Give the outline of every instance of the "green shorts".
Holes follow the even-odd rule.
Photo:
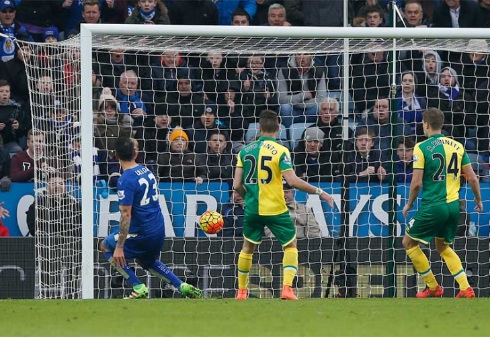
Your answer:
[[[406,234],[413,239],[426,244],[431,241],[434,237],[444,239],[445,243],[449,244],[453,242],[458,225],[460,213],[459,204],[459,199],[450,203],[438,205],[423,206],[408,223],[406,229]]]
[[[256,244],[260,243],[264,234],[264,227],[267,226],[271,231],[282,246],[286,246],[294,240],[296,236],[296,230],[288,210],[284,213],[279,215],[269,216],[261,216],[256,214],[248,215],[245,212],[243,227],[243,236],[250,242]]]

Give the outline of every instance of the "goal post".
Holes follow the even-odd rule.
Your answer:
[[[346,172],[352,160],[344,154],[354,151],[346,146],[354,144],[354,130],[370,111],[373,99],[368,92],[372,91],[393,100],[393,83],[384,84],[363,82],[354,90],[352,81],[365,77],[351,56],[371,52],[393,52],[394,57],[383,61],[393,79],[400,77],[400,62],[397,58],[400,51],[430,50],[465,52],[470,39],[490,40],[489,29],[310,27],[265,27],[141,25],[82,24],[79,36],[49,47],[66,51],[79,51],[80,58],[66,61],[79,64],[79,95],[76,99],[79,109],[81,166],[79,196],[82,210],[80,280],[81,298],[86,299],[119,296],[114,290],[115,272],[104,262],[96,244],[118,221],[114,207],[116,199],[112,193],[106,198],[100,198],[94,183],[94,167],[90,165],[94,156],[93,86],[92,78],[93,64],[106,65],[94,56],[114,49],[123,50],[125,55],[139,54],[146,60],[170,50],[186,56],[203,59],[207,53],[220,53],[235,57],[268,56],[272,59],[286,59],[296,54],[318,55],[324,64],[332,54],[333,66],[339,68],[338,84],[327,84],[325,99],[333,97],[339,102],[342,146],[336,150],[340,164],[336,178],[321,176],[317,185],[334,194],[336,207],[330,211],[314,196],[298,193],[296,198],[311,208],[319,225],[320,237],[310,240],[300,239],[300,266],[297,285],[301,289],[300,296],[324,297],[325,289],[336,288],[339,294],[350,288],[363,297],[398,296],[411,294],[420,283],[400,246],[391,251],[395,242],[399,244],[405,225],[397,209],[394,217],[388,216],[397,206],[400,211],[408,196],[408,186],[394,182],[394,173],[387,172],[388,183],[370,185]],[[206,296],[229,297],[234,291],[235,258],[241,244],[240,237],[209,238],[198,232],[194,223],[204,206],[215,208],[228,201],[226,179],[200,185],[170,182],[160,196],[164,212],[168,239],[163,261],[185,278],[196,277]],[[274,240],[264,242],[254,260],[251,284],[256,297],[268,297],[274,295],[281,277],[279,256],[281,249]],[[474,239],[462,238],[458,247],[463,256],[463,265],[476,266],[480,274],[488,276],[488,266],[480,263],[489,253],[476,235]],[[177,90],[157,89],[155,83],[163,79],[151,73],[150,64],[135,64],[136,74],[144,68],[146,78],[139,74],[140,80],[149,80],[148,91],[153,93],[151,105],[172,109],[167,96]],[[293,152],[306,127],[314,125],[311,119],[286,126],[277,139]],[[277,78],[288,63],[275,63],[268,66],[275,76],[271,84],[279,96],[273,106],[280,112],[282,100]],[[27,65],[30,89],[34,89],[39,65],[30,59]],[[473,221],[480,225],[481,233],[486,234],[488,213],[481,217],[467,209]],[[247,142],[255,136],[252,122],[242,129],[241,143]],[[394,155],[398,131],[394,126],[386,137]],[[169,288],[156,283],[150,276],[136,270],[153,287],[159,289],[159,296]],[[205,67],[199,60],[196,78],[191,78],[203,86]],[[437,263],[436,275],[451,285],[451,276]],[[227,118],[219,112],[224,103],[206,101],[205,108],[216,109],[219,118]],[[463,199],[473,196],[467,187],[460,192]],[[488,285],[482,280],[480,292],[489,295]],[[43,116],[37,107],[33,112],[33,121]],[[18,42],[34,49],[44,45],[25,42]],[[166,95],[159,103],[154,97],[160,91]],[[99,226],[101,217],[108,228],[102,231]],[[158,162],[146,162],[158,171]],[[38,105],[36,95],[31,95],[33,106]],[[214,88],[207,96],[222,94]],[[224,65],[225,70],[234,73],[233,66]],[[475,158],[480,157],[481,150],[474,150]],[[106,214],[99,214],[103,203]],[[439,259],[432,252],[431,261]],[[193,126],[185,129],[195,133]],[[237,77],[241,86],[245,80]],[[247,109],[257,103],[252,100]],[[488,47],[481,52],[490,54]],[[239,92],[242,87],[229,89]],[[230,119],[228,129],[233,133]],[[129,69],[123,60],[122,68]],[[114,79],[122,75],[113,73]],[[394,157],[387,161],[394,164]],[[118,86],[112,86],[113,94]]]

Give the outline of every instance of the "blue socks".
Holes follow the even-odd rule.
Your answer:
[[[116,270],[121,273],[122,276],[127,280],[129,284],[133,287],[137,285],[143,284],[138,278],[133,270],[126,264],[124,267],[120,268],[121,267],[116,267],[113,263],[113,252],[107,252],[103,254],[105,257]]]
[[[182,282],[169,268],[160,261],[156,260],[157,261],[153,262],[150,266],[146,267],[151,274],[161,279],[166,282],[171,284],[178,289],[179,289]]]

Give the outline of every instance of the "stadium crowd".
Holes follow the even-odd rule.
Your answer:
[[[397,114],[396,178],[398,182],[411,182],[411,154],[414,144],[424,137],[420,127],[423,109],[437,106],[445,115],[444,133],[464,143],[482,180],[488,180],[490,127],[490,59],[486,40],[469,40],[464,51],[413,50],[398,52],[397,97],[390,100],[390,70],[387,52],[369,51],[350,55],[349,134],[348,141],[342,138],[342,54],[300,54],[281,56],[212,52],[201,54],[172,51],[141,53],[117,48],[97,49],[93,54],[94,181],[107,181],[110,187],[114,187],[120,173],[119,163],[114,157],[115,138],[128,135],[136,140],[139,150],[138,160],[152,169],[161,181],[188,180],[200,184],[206,180],[230,180],[236,153],[257,136],[257,119],[262,109],[272,109],[281,116],[282,129],[278,141],[290,148],[297,175],[308,181],[383,182],[387,175],[391,143],[392,114]],[[1,189],[8,190],[9,182],[28,182],[34,179],[34,157],[38,160],[37,166],[46,182],[55,172],[64,171],[66,180],[77,182],[81,169],[79,131],[79,54],[67,48],[62,56],[56,42],[72,38],[79,33],[81,23],[169,24],[176,25],[343,26],[343,0],[220,0],[84,0],[0,0],[0,49],[0,138]],[[490,27],[490,0],[397,0],[403,17],[396,20],[399,27],[410,27]],[[390,0],[349,0],[349,26],[388,27]],[[20,49],[13,39],[47,43],[36,47],[24,43]],[[26,58],[39,69],[26,76]]]

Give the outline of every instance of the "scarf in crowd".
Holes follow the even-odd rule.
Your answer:
[[[15,36],[15,22],[9,27],[5,27],[0,24],[0,32],[9,37],[4,38],[0,38],[0,44],[1,42],[0,51],[0,61],[6,62],[15,57],[15,44],[13,39]]]
[[[451,101],[455,99],[456,99],[459,93],[459,85],[456,83],[454,87],[447,87],[440,84],[439,85],[439,91]]]
[[[407,122],[420,122],[422,118],[422,109],[417,97],[414,95],[412,98],[411,106],[408,106],[408,104],[406,100],[402,97],[402,118]]]
[[[145,11],[141,8],[139,8],[139,13],[141,17],[142,18],[143,18],[145,22],[153,21],[152,20],[156,13],[156,8],[154,8],[151,10],[147,12]]]
[[[76,174],[81,174],[81,172],[82,160],[79,152],[74,150],[73,150],[71,154],[72,155],[73,167],[73,172]],[[99,161],[98,148],[94,147],[93,148],[93,170],[94,180],[98,180],[99,179],[100,171]]]
[[[121,113],[130,114],[134,109],[141,108],[145,113],[146,111],[146,107],[142,101],[138,91],[133,95],[129,96],[125,95],[120,91],[118,91],[117,94],[117,101],[119,102],[120,106],[120,111]]]

